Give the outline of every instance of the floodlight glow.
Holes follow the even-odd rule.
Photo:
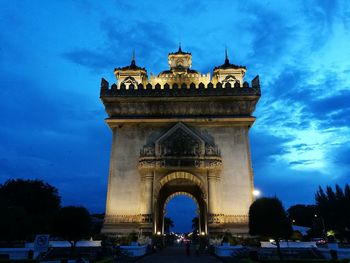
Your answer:
[[[255,189],[254,191],[253,189],[253,194],[255,197],[259,197],[261,194],[260,190]]]

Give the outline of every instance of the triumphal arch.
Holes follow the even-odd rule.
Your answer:
[[[137,66],[134,56],[129,66],[114,69],[117,83],[110,86],[106,80],[102,78],[100,96],[108,116],[106,121],[112,132],[112,145],[109,174],[106,213],[103,232],[110,234],[126,234],[133,231],[160,235],[163,231],[164,208],[166,204],[174,195],[185,194],[193,198],[198,206],[201,233],[210,234],[227,231],[234,233],[247,233],[249,207],[253,200],[253,176],[248,135],[249,130],[255,119],[252,114],[260,97],[260,86],[258,76],[253,79],[250,85],[244,81],[246,67],[231,64],[227,55],[223,64],[214,68],[212,73],[203,74],[191,68],[192,62],[192,54],[183,51],[180,46],[178,51],[168,55],[169,69],[157,75],[150,74],[149,79],[145,68]]]

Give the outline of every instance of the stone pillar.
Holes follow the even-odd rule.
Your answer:
[[[147,172],[141,176],[141,197],[140,204],[141,202],[140,213],[142,215],[148,215],[152,214],[152,205],[153,185],[153,173],[151,172]]]
[[[217,179],[217,175],[211,172],[209,172],[208,175],[208,210],[209,214],[217,214],[218,212],[218,201],[217,184],[218,180]]]
[[[116,151],[118,146],[118,141],[117,128],[111,128],[112,130],[112,143],[109,168],[108,186],[107,190],[106,209],[106,216],[117,213],[116,212],[116,208],[113,204],[113,195],[112,197],[113,183],[114,171],[116,170],[115,165],[116,167],[115,160],[117,159],[117,155]]]

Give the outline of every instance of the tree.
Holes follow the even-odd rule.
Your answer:
[[[335,191],[329,186],[327,186],[325,192],[320,186],[315,196],[316,205],[322,219],[322,223],[326,229],[330,230],[334,230],[337,237],[341,239],[346,238],[350,239],[350,188],[348,184],[344,186],[344,190],[338,185],[335,186]]]
[[[193,232],[197,232],[199,229],[199,217],[197,216],[198,217],[194,217],[192,220],[192,228]]]
[[[317,207],[314,205],[306,205],[296,204],[298,205],[291,206],[287,211],[289,222],[293,222],[293,224],[301,226],[309,227],[313,227],[314,219],[314,215],[317,214]]]
[[[167,217],[164,217],[164,229],[165,233],[169,233],[170,232],[170,228],[173,227],[174,227],[174,223],[171,218]]]
[[[53,226],[53,233],[58,236],[70,242],[73,251],[76,246],[76,243],[81,239],[89,237],[91,230],[91,220],[90,215],[86,208],[82,207],[68,206],[60,209],[60,210],[55,218]]]
[[[291,225],[288,221],[286,214],[281,202],[276,198],[259,198],[250,206],[249,213],[249,231],[251,235],[258,235],[266,237],[273,238],[276,243],[279,256],[282,261],[282,256],[279,243],[281,238],[288,238],[292,233],[292,229]]]
[[[54,216],[60,208],[60,197],[56,188],[40,180],[33,180],[14,179],[6,181],[3,185],[0,185],[0,210],[2,215],[0,218],[0,239],[8,241],[32,239],[36,233],[49,233],[51,228],[52,222]]]

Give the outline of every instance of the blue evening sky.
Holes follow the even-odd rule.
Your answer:
[[[94,212],[104,212],[111,138],[111,133],[104,121],[106,115],[99,99],[99,87],[101,76],[114,83],[113,68],[130,64],[132,49],[136,50],[137,64],[147,68],[148,72],[157,73],[167,68],[167,53],[177,49],[178,41],[182,42],[183,49],[193,54],[193,68],[205,73],[212,71],[213,67],[223,63],[225,45],[228,49],[231,63],[248,66],[246,78],[249,82],[257,73],[261,76],[262,96],[255,113],[257,120],[250,133],[250,139],[256,187],[260,189],[264,196],[278,196],[286,207],[298,203],[312,203],[318,186],[349,183],[350,142],[350,1],[322,0],[297,1],[269,0],[243,1],[120,1],[116,0],[98,1],[43,1],[1,0],[0,8],[0,184],[11,178],[39,178],[51,183],[59,189],[64,204],[84,205]],[[189,203],[180,197],[169,203],[175,217],[183,203]],[[193,213],[194,203],[186,206]]]

